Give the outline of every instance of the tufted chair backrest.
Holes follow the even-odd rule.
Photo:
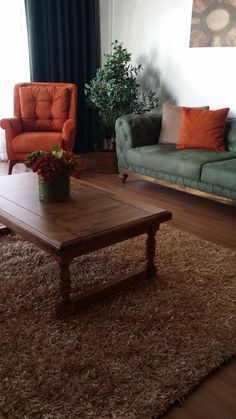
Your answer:
[[[69,83],[39,83],[34,82],[30,83],[20,83],[15,85],[14,90],[14,116],[22,119],[22,123],[23,131],[52,131],[61,132],[65,121],[69,119],[76,119],[76,106],[77,90],[76,85]]]

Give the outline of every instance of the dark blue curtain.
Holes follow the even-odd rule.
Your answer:
[[[84,84],[92,79],[95,75],[96,71],[100,64],[99,7],[99,0],[25,0],[25,5],[29,47],[31,78],[32,81],[51,82],[71,82],[76,84],[78,89],[78,99],[77,118],[78,124],[75,152],[87,152],[93,150],[93,145],[95,141],[96,129],[96,116],[93,110],[89,108],[86,102],[84,92]]]

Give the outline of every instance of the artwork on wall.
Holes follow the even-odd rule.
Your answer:
[[[190,42],[190,47],[236,47],[236,0],[193,0],[191,29]]]

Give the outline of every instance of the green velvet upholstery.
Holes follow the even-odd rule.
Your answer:
[[[183,176],[189,179],[199,181],[201,178],[201,173],[203,165],[209,162],[215,162],[224,159],[234,158],[234,154],[228,151],[222,154],[220,151],[204,150],[198,150],[198,151],[191,149],[176,149],[176,145],[160,144],[150,145],[152,146],[137,147],[127,150],[127,163],[130,165],[134,165],[137,167],[144,167],[148,169],[158,170],[160,172],[171,174],[178,176]]]
[[[160,172],[156,170],[149,169],[131,164],[133,165],[129,165],[129,171],[154,178],[163,181],[168,182],[174,185],[178,185],[183,186],[205,192],[223,197],[229,199],[236,200],[236,192],[228,188],[223,188],[219,186],[207,183],[200,181],[195,181],[187,178],[183,176],[178,176],[171,174]]]
[[[201,181],[224,188],[230,189],[236,192],[236,158],[225,161],[220,161],[204,165],[202,170]]]
[[[155,113],[146,113],[148,114],[135,115],[131,114],[117,119],[115,127],[116,131],[116,149],[119,165],[119,167],[127,167],[127,151],[134,147],[139,147],[147,145],[156,144],[158,137],[160,133],[161,125],[161,116]]]
[[[236,118],[232,118],[227,121],[226,126],[225,137],[224,141],[227,149],[228,150],[232,152],[236,153]]]
[[[178,150],[175,145],[165,144],[158,144],[158,139],[161,127],[161,115],[157,113],[150,113],[141,115],[129,115],[118,118],[116,122],[116,142],[118,162],[119,168],[138,173],[174,184],[187,187],[236,201],[236,119],[229,119],[226,126],[225,137],[226,151],[220,151],[188,149]]]

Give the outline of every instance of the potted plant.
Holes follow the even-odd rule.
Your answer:
[[[28,155],[25,162],[26,167],[31,168],[33,172],[38,173],[39,199],[45,201],[59,202],[69,200],[70,192],[70,176],[74,176],[77,177],[84,170],[84,164],[79,155],[77,155],[72,152],[60,149],[55,145],[49,153],[41,150],[36,150]]]
[[[116,39],[112,44],[112,52],[108,54],[104,54],[105,58],[105,63],[103,67],[98,69],[95,76],[89,84],[85,84],[85,93],[88,103],[97,109],[100,123],[100,135],[103,140],[102,144],[96,144],[94,149],[115,149],[115,122],[117,118],[123,115],[131,113],[144,113],[158,106],[159,100],[158,96],[151,90],[146,93],[142,93],[136,79],[138,75],[143,69],[141,64],[135,66],[130,63],[131,55]]]

